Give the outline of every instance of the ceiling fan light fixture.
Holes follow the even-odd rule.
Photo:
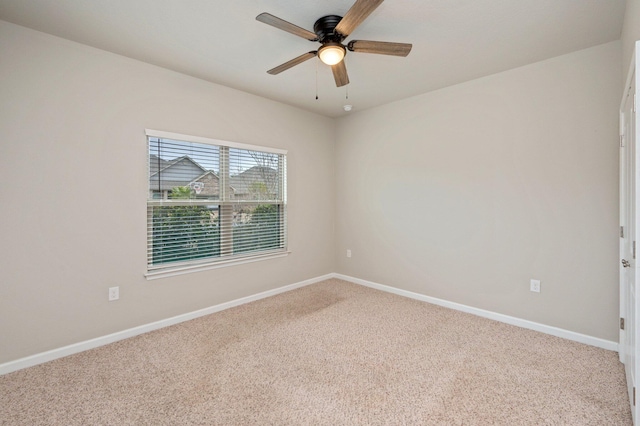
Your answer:
[[[324,44],[318,51],[318,54],[322,62],[330,66],[335,65],[342,61],[346,53],[346,49],[339,43],[334,43],[332,42]]]
[[[317,56],[325,64],[330,66],[337,87],[342,87],[349,84],[349,79],[344,59],[348,50],[352,52],[370,53],[406,57],[411,50],[412,45],[407,43],[386,42],[362,40],[351,40],[346,46],[342,44],[349,35],[377,8],[382,4],[384,0],[353,0],[354,2],[344,16],[334,15],[321,16],[314,24],[312,32],[268,13],[262,13],[255,17],[258,21],[313,42],[319,42],[321,46],[316,50],[310,51],[267,71],[268,74],[276,75]]]

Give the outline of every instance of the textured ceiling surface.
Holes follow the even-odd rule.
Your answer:
[[[0,19],[278,101],[331,117],[346,115],[342,105],[349,104],[357,111],[619,39],[622,28],[625,0],[386,0],[346,40],[368,40],[413,43],[413,49],[407,58],[361,53],[347,52],[346,63],[351,83],[343,88],[336,88],[330,68],[314,58],[278,75],[267,75],[267,70],[309,51],[316,50],[320,45],[256,21],[255,17],[264,11],[312,31],[315,20],[329,14],[344,16],[355,0],[249,0],[231,1],[209,0],[123,0],[96,1],[78,0],[0,0]]]

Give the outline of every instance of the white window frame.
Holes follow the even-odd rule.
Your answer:
[[[155,265],[151,264],[150,246],[152,239],[149,235],[152,217],[149,213],[153,207],[177,205],[175,201],[164,199],[155,199],[149,195],[151,188],[147,187],[147,270],[144,275],[148,279],[153,279],[241,264],[287,256],[290,252],[288,251],[287,224],[287,185],[286,164],[287,150],[202,137],[149,129],[146,129],[147,159],[149,159],[149,138],[156,138],[198,143],[217,146],[223,149],[233,148],[281,155],[283,159],[281,166],[282,179],[280,183],[281,198],[277,203],[271,202],[282,206],[281,227],[282,247],[265,252],[233,254],[229,253],[214,257],[205,258],[193,261],[186,261]],[[231,200],[225,189],[221,188],[220,200],[216,202],[222,212],[222,206],[232,206],[237,201]],[[228,174],[228,160],[221,159],[221,174],[226,167]],[[190,205],[198,205],[201,203],[188,201]],[[147,169],[147,182],[150,174]],[[213,204],[209,200],[206,204]]]

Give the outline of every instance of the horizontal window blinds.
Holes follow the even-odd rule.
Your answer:
[[[147,203],[147,256],[148,270],[153,271],[193,264],[212,263],[243,257],[286,251],[286,152],[279,150],[191,137],[179,135],[180,139],[161,132],[148,132],[148,165],[149,187]]]

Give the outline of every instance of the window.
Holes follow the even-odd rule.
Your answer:
[[[286,253],[286,151],[163,132],[147,130],[149,187],[147,199],[147,258],[148,276],[184,270],[196,269],[278,255]]]

